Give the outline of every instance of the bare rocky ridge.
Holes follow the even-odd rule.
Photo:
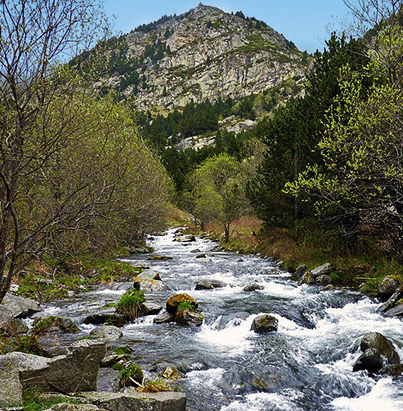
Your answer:
[[[136,70],[139,76],[138,85],[130,84],[120,89],[127,97],[134,95],[133,104],[137,110],[157,109],[163,107],[167,109],[184,106],[191,100],[198,102],[208,99],[215,101],[220,97],[224,99],[228,97],[237,98],[254,93],[259,93],[295,76],[304,76],[305,67],[301,60],[303,55],[282,35],[263,23],[256,20],[247,20],[214,7],[200,5],[188,12],[157,25],[147,32],[134,31],[120,39],[125,45],[119,50],[125,50],[127,61],[136,61],[139,66]],[[116,87],[120,84],[122,76],[115,72],[109,80],[109,86]],[[151,48],[160,50],[158,54],[150,52]]]

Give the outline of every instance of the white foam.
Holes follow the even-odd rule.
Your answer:
[[[245,397],[245,401],[235,401],[228,405],[221,408],[221,411],[261,411],[265,410],[276,411],[296,411],[296,407],[295,400],[302,397],[302,394],[295,390],[291,389],[287,389],[278,393],[264,393],[250,394]]]
[[[335,411],[378,411],[382,410],[387,411],[401,411],[403,408],[403,394],[399,385],[393,385],[391,378],[386,378],[378,381],[369,393],[358,398],[351,398],[341,397],[333,400],[331,404],[334,408]]]

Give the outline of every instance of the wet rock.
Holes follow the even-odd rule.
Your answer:
[[[390,364],[394,365],[400,363],[400,358],[398,354],[395,350],[393,345],[386,337],[381,334],[377,332],[369,332],[362,337],[360,345],[360,349],[364,352],[368,349],[372,348],[377,350],[379,354],[387,358]]]
[[[299,266],[298,266],[293,275],[293,277],[298,279],[302,277],[307,269],[308,268],[307,265],[301,265]]]
[[[111,411],[186,411],[186,405],[187,399],[185,394],[177,392],[142,393],[137,392],[134,390],[127,390],[126,392],[122,393],[92,392],[88,393],[81,393],[80,397],[84,398],[93,404]]]
[[[54,316],[48,316],[50,317],[38,318],[34,323],[34,331],[41,334],[48,333],[75,333],[80,331],[77,325],[70,319],[62,317]]]
[[[195,299],[187,294],[175,294],[171,297],[170,297],[166,303],[166,309],[168,313],[173,314],[175,315],[177,311],[179,304],[183,302],[188,302],[192,305],[193,309],[197,309],[198,305]]]
[[[189,327],[197,326],[201,326],[203,322],[204,318],[204,316],[200,313],[199,312],[186,309],[181,309],[183,310],[178,310],[175,315],[174,320],[178,325]]]
[[[244,262],[245,261],[241,258],[240,258],[235,262],[240,263]]]
[[[145,254],[150,252],[150,249],[146,247],[136,247],[135,246],[128,248],[129,255],[130,254]]]
[[[190,252],[192,253],[196,253],[194,254],[201,253],[201,250],[197,249],[195,249]]]
[[[322,275],[328,275],[332,272],[332,268],[330,263],[326,263],[312,270],[311,271],[312,276],[316,279],[318,277]]]
[[[14,318],[23,318],[29,316],[33,314],[41,311],[39,303],[31,299],[25,298],[11,294],[12,293],[7,293],[5,297],[1,306],[0,315],[0,327],[4,325]]]
[[[147,260],[154,261],[161,261],[172,260],[173,258],[174,257],[159,255],[154,255],[149,257],[148,256]]]
[[[251,292],[260,290],[264,290],[264,286],[263,286],[259,284],[249,284],[243,288],[243,291],[247,292]]]
[[[311,272],[309,271],[304,274],[299,283],[300,284],[315,284],[315,279]]]
[[[251,327],[251,331],[253,331],[256,333],[261,333],[272,332],[277,331],[278,327],[278,320],[274,317],[270,315],[261,315],[257,317],[256,317],[253,322]]]
[[[154,303],[148,302],[149,303],[145,302],[144,305],[146,309],[147,313],[147,315],[157,315],[163,308],[162,306]]]
[[[181,243],[188,242],[194,242],[196,241],[196,237],[193,235],[183,235],[176,237],[175,241],[176,240],[178,242],[183,242]]]
[[[69,346],[68,354],[52,358],[46,358],[30,354],[15,352],[0,356],[0,409],[8,406],[12,403],[16,407],[22,407],[22,390],[31,387],[36,387],[38,391],[66,392],[88,391],[96,389],[97,377],[99,366],[106,352],[106,345],[101,341],[81,340]]]
[[[215,280],[200,280],[196,285],[195,289],[198,290],[211,290],[217,288],[221,288],[225,287],[225,283]]]
[[[135,281],[138,279],[139,280],[157,280],[161,281],[161,277],[159,273],[153,270],[149,269],[145,270],[136,276]]]
[[[353,366],[353,370],[354,372],[362,370],[366,370],[372,373],[375,373],[382,369],[383,361],[379,352],[379,351],[373,348],[368,348],[356,361]]]
[[[385,316],[388,317],[399,317],[403,316],[403,303],[401,303],[401,304],[391,309],[385,313]]]
[[[394,377],[398,377],[403,375],[403,364],[394,364],[396,365],[391,365],[387,366],[380,370],[379,374],[384,375],[388,375]]]
[[[183,376],[176,368],[169,366],[165,368],[166,369],[162,372],[161,376],[166,379],[172,381],[177,381],[183,378]]]
[[[403,299],[403,286],[400,286],[395,292],[382,306],[378,308],[377,312],[385,313],[398,305],[401,299]]]
[[[330,285],[325,286],[323,290],[326,291],[331,291],[335,289],[335,288],[332,284],[328,284]]]
[[[326,286],[330,284],[331,283],[331,279],[330,275],[323,274],[323,275],[318,276],[315,281],[317,285],[318,284],[324,286]]]
[[[123,335],[122,331],[118,328],[118,327],[105,325],[105,326],[98,327],[91,331],[90,335],[95,338],[101,339],[105,341],[118,341]]]
[[[120,361],[127,361],[128,357],[128,354],[124,354],[110,353],[112,354],[107,354],[104,358],[101,363],[101,367],[111,367]]]
[[[174,318],[175,316],[176,315],[165,312],[161,314],[154,318],[153,322],[157,324],[161,324],[174,322]]]
[[[15,319],[12,319],[3,327],[1,329],[5,334],[10,336],[23,334],[28,333],[29,329],[25,323],[21,320],[17,318],[13,318]]]
[[[128,323],[127,319],[124,315],[118,314],[114,312],[107,312],[101,313],[93,314],[84,318],[82,322],[84,324],[88,324],[99,325],[107,323],[109,325],[113,325],[117,327],[122,327]]]
[[[200,254],[195,257],[197,259],[206,258],[206,254]]]
[[[385,302],[395,293],[399,286],[399,283],[393,279],[389,278],[390,277],[385,277],[381,282],[379,285],[377,295],[379,299],[383,302]]]

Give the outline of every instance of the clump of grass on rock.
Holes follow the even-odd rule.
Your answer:
[[[147,309],[144,304],[145,300],[144,293],[143,291],[133,290],[129,290],[121,297],[116,305],[116,313],[122,314],[130,320],[128,321],[132,321],[139,317],[147,314]]]

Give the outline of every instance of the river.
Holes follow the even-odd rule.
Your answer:
[[[155,248],[154,254],[172,256],[172,261],[147,261],[147,255],[126,260],[136,265],[144,263],[160,273],[167,290],[147,295],[147,301],[159,302],[162,306],[173,293],[186,292],[196,299],[205,317],[203,326],[195,328],[186,328],[173,324],[154,325],[152,316],[144,317],[122,329],[124,335],[118,344],[132,346],[134,359],[146,370],[158,370],[164,365],[172,365],[184,373],[184,378],[178,382],[179,389],[188,394],[188,411],[295,411],[299,410],[372,411],[401,411],[403,407],[402,378],[380,377],[369,377],[366,372],[352,372],[352,365],[361,353],[357,348],[360,337],[370,330],[380,332],[393,342],[403,360],[403,323],[400,319],[387,318],[375,313],[380,304],[356,292],[345,290],[323,291],[321,287],[300,285],[290,279],[290,275],[280,270],[274,261],[256,256],[211,251],[216,244],[206,239],[198,238],[196,242],[188,244],[175,241],[173,229],[163,236],[157,236],[148,243]],[[83,317],[109,302],[116,301],[131,284],[121,283],[51,304],[46,309],[47,313],[68,317],[81,324]],[[249,330],[254,318],[260,314],[271,314],[279,320],[278,332],[258,335]],[[215,279],[226,283],[225,287],[212,290],[195,290],[195,284],[202,279]],[[246,293],[242,288],[251,283],[262,285],[262,290]],[[208,262],[196,258],[195,249],[207,254]],[[87,335],[94,326],[80,325],[82,334]]]

